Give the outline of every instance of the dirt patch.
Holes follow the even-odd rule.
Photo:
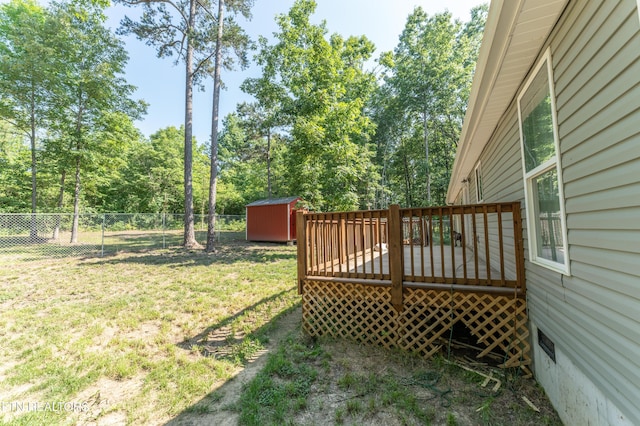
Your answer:
[[[562,425],[560,419],[541,389],[533,379],[522,378],[518,370],[505,371],[461,353],[453,354],[449,360],[440,357],[425,359],[399,351],[361,345],[342,339],[320,339],[319,343],[330,360],[328,364],[317,363],[317,368],[322,370],[307,399],[307,406],[297,414],[293,423],[302,425],[361,424],[386,426],[429,423],[434,424],[475,425],[488,424],[523,425]]]
[[[136,327],[136,329],[129,332],[123,334],[122,337],[125,339],[129,339],[152,340],[160,331],[160,321],[154,321],[152,322],[147,322],[143,323]]]
[[[560,420],[541,389],[534,380],[522,378],[518,371],[506,371],[470,357],[466,352],[455,353],[448,361],[441,357],[428,360],[399,351],[362,345],[343,339],[311,339],[303,334],[300,328],[301,314],[299,309],[281,318],[276,325],[266,348],[227,382],[218,384],[209,395],[168,423],[173,426],[198,425],[237,425],[239,417],[238,402],[247,384],[264,368],[269,354],[290,335],[307,345],[320,345],[324,355],[311,363],[319,373],[307,397],[304,407],[289,417],[291,424],[309,425],[360,424],[388,426],[424,423],[466,425],[497,424],[522,425],[561,425]]]
[[[122,425],[127,424],[127,414],[123,408],[123,404],[134,395],[139,393],[143,384],[143,380],[141,376],[127,380],[119,381],[106,378],[99,379],[97,383],[77,395],[76,401],[83,405],[75,424],[91,426]]]

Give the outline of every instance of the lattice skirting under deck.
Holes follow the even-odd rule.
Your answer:
[[[353,339],[363,343],[379,345],[388,348],[396,347],[429,357],[441,350],[444,340],[448,339],[450,329],[457,323],[463,324],[477,340],[477,345],[484,348],[479,358],[491,352],[504,354],[503,368],[520,367],[529,375],[530,355],[529,333],[525,299],[512,296],[404,288],[404,309],[399,314],[392,306],[390,288],[347,283],[311,281],[303,282],[303,327],[308,334],[313,336],[328,335]]]

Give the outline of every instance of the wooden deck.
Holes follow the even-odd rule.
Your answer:
[[[491,276],[495,277],[500,276],[500,272],[495,268],[490,268],[490,274],[488,274],[486,261],[478,258],[478,266],[476,270],[473,251],[467,247],[463,255],[463,248],[459,246],[453,246],[453,255],[450,245],[444,245],[442,250],[438,247],[435,251],[430,247],[413,247],[407,244],[403,248],[403,262],[404,276],[410,276],[414,277],[421,276],[426,279],[444,276],[450,277],[463,276],[466,269],[468,278],[482,280]],[[351,258],[348,265],[345,261],[339,268],[351,273],[370,274],[390,274],[390,264],[388,249],[364,251]],[[515,280],[515,277],[507,277],[511,280]]]
[[[298,287],[303,303],[303,328],[311,335],[329,334],[387,347],[397,347],[431,356],[441,348],[444,335],[452,331],[455,324],[463,324],[485,349],[479,356],[497,350],[503,353],[505,367],[521,367],[529,375],[530,349],[526,307],[520,204],[515,203],[407,209],[391,206],[389,210],[325,213],[297,213],[298,257]]]

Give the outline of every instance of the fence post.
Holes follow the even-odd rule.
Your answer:
[[[101,248],[101,257],[104,257],[104,246],[105,230],[106,214],[103,213],[102,227]]]
[[[306,265],[307,255],[306,250],[307,244],[306,231],[306,227],[304,213],[301,209],[296,212],[296,232],[297,254],[297,262],[298,294],[302,295],[303,291],[303,281],[306,276]]]
[[[389,228],[388,232],[389,238],[389,249],[388,253],[391,282],[391,294],[392,304],[397,312],[401,312],[403,308],[403,277],[404,273],[403,260],[403,248],[401,231],[402,225],[399,205],[395,204],[390,206],[388,219],[389,223]]]
[[[163,244],[162,248],[165,249],[166,247],[165,237],[166,219],[166,214],[164,211],[162,214],[162,230]]]

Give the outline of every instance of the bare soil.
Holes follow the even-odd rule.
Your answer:
[[[502,370],[471,358],[468,352],[454,353],[448,361],[441,360],[437,382],[426,386],[415,378],[426,372],[434,372],[434,361],[422,359],[399,351],[390,351],[383,348],[366,346],[343,339],[322,339],[317,342],[328,355],[329,365],[315,365],[320,373],[308,397],[307,407],[290,419],[290,424],[309,425],[358,424],[387,426],[424,423],[391,405],[372,408],[373,395],[360,394],[339,384],[347,376],[362,378],[375,376],[396,378],[398,384],[411,392],[422,407],[431,407],[432,424],[463,425],[562,425],[561,421],[542,390],[533,379],[518,377],[518,372],[507,374]],[[185,412],[165,423],[172,426],[238,425],[238,403],[245,384],[251,381],[265,365],[267,357],[286,337],[293,335],[302,340],[311,340],[301,332],[301,310],[299,308],[279,319],[278,324],[273,330],[266,348],[227,382],[218,384],[213,392],[197,404],[198,409]],[[362,407],[350,413],[349,407]],[[462,366],[486,376],[466,370]],[[485,376],[493,377],[489,381]]]

